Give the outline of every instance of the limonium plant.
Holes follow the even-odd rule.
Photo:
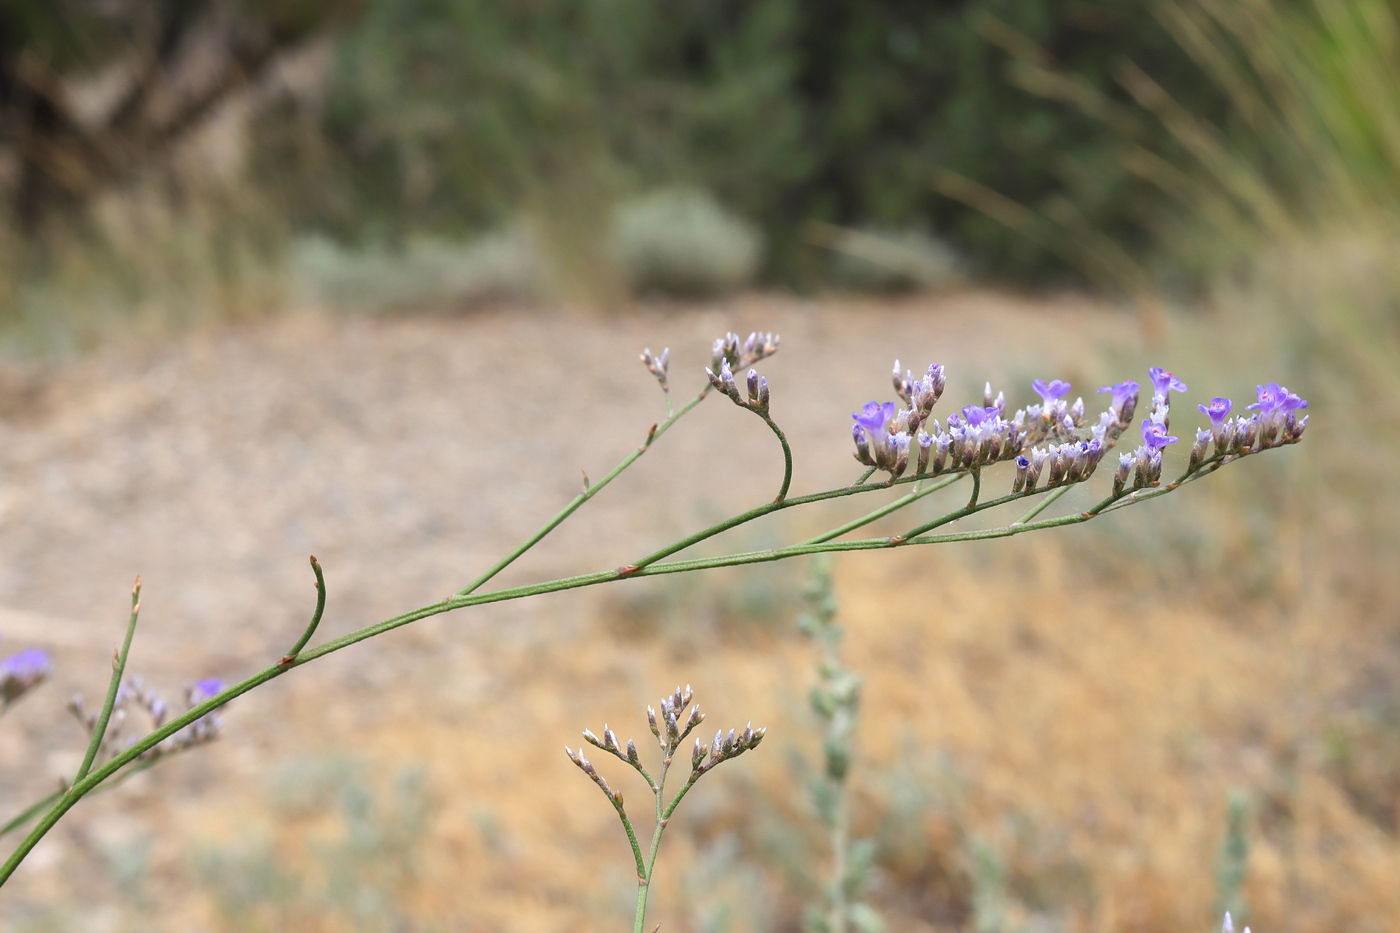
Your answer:
[[[634,933],[644,930],[647,901],[664,831],[681,801],[702,776],[718,765],[758,746],[767,731],[762,727],[755,729],[750,722],[743,730],[720,730],[707,742],[697,738],[688,753],[683,747],[686,739],[706,718],[694,702],[692,690],[688,684],[684,689],[676,687],[673,693],[660,701],[660,711],[647,707],[648,724],[661,750],[661,763],[654,778],[643,762],[634,741],[629,738],[623,747],[613,731],[605,724],[601,738],[586,728],[582,735],[588,743],[630,765],[647,785],[653,797],[655,824],[649,847],[643,852],[632,820],[625,807],[623,794],[613,789],[584,754],[565,746],[565,753],[602,791],[616,811],[631,847],[638,879]],[[664,788],[677,754],[688,760],[690,774],[682,785],[669,799]]]
[[[714,342],[704,384],[678,405],[671,390],[669,350],[642,352],[642,361],[663,391],[666,416],[648,429],[642,442],[596,483],[585,478],[582,491],[530,536],[449,597],[312,646],[328,597],[323,569],[312,557],[317,602],[304,629],[269,665],[232,684],[201,680],[187,689],[184,708],[175,713],[161,696],[124,673],[139,618],[139,578],[123,642],[114,655],[113,672],[100,708],[92,712],[78,699],[69,705],[89,737],[81,765],[60,789],[0,824],[0,834],[31,827],[0,867],[0,887],[59,820],[83,798],[171,755],[204,744],[221,732],[215,712],[241,695],[340,650],[418,620],[470,607],[630,579],[776,561],[799,556],[857,550],[885,550],[998,538],[1078,524],[1176,491],[1244,457],[1297,443],[1306,429],[1305,401],[1276,383],[1258,386],[1257,399],[1232,418],[1233,402],[1218,397],[1197,406],[1210,423],[1195,430],[1184,471],[1163,482],[1163,450],[1180,440],[1172,431],[1172,394],[1188,391],[1182,381],[1160,367],[1149,370],[1150,392],[1138,430],[1131,430],[1143,387],[1131,379],[1103,387],[1104,409],[1092,417],[1082,396],[1070,402],[1071,384],[1059,379],[1035,379],[1030,388],[1039,399],[1015,408],[988,383],[981,399],[937,419],[933,415],[947,383],[943,364],[932,364],[919,376],[894,364],[894,400],[872,400],[853,412],[850,435],[862,471],[848,485],[792,495],[793,454],[774,413],[780,398],[756,367],[779,350],[777,335],[756,332],[744,340],[732,332]],[[494,590],[487,585],[632,466],[686,414],[714,394],[761,419],[778,441],[785,469],[774,497],[619,567]],[[631,746],[620,746],[610,729],[586,740],[636,769],[655,797],[658,826],[645,856],[620,798],[579,752],[569,755],[608,795],[631,839],[640,887],[635,930],[640,930],[664,822],[698,778],[718,763],[759,744],[761,728],[725,733],[685,754],[680,746],[700,719],[688,689],[672,693],[652,718],[663,761],[653,779]],[[690,547],[769,515],[852,497],[865,497],[879,503],[868,512],[807,539],[766,549],[699,557],[676,557]],[[0,713],[40,684],[51,672],[49,657],[31,648],[0,662]],[[967,498],[936,518],[917,518],[898,534],[861,537],[855,532],[956,484],[964,484]],[[1111,459],[1112,476],[1103,495],[1086,509],[1058,515],[1044,515],[1067,491],[1087,483],[1126,437],[1140,442]],[[995,527],[949,530],[958,520],[1023,502],[1031,503],[1017,518]],[[683,788],[668,800],[663,793],[665,780],[675,755],[684,754],[691,768]],[[148,731],[123,738],[122,732],[143,717]]]

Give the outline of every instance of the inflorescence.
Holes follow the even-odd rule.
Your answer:
[[[756,363],[777,353],[780,338],[772,333],[751,333],[742,344],[737,334],[730,332],[723,338],[715,341],[712,353],[712,364],[706,371],[710,384],[730,398],[737,405],[751,409],[765,416],[769,409],[770,396],[767,380],[751,368],[746,375],[747,398],[740,394],[733,371]],[[648,350],[644,355],[644,362],[649,354]]]
[[[649,847],[645,851],[639,841],[632,821],[625,808],[622,793],[613,789],[582,751],[564,747],[568,758],[601,789],[617,813],[632,849],[639,887],[634,932],[642,930],[648,893],[665,828],[680,802],[700,778],[721,763],[735,758],[756,747],[763,739],[767,729],[747,726],[742,730],[719,730],[709,742],[696,739],[688,755],[690,768],[686,781],[668,802],[665,795],[665,785],[669,771],[684,742],[706,718],[697,705],[692,705],[693,691],[686,685],[660,700],[660,710],[647,707],[648,724],[662,752],[661,766],[654,776],[643,763],[634,741],[621,742],[610,727],[604,726],[601,737],[589,730],[583,732],[584,741],[624,762],[637,771],[653,795],[656,824]]]
[[[649,706],[647,710],[648,724],[662,751],[664,764],[668,766],[675,753],[690,734],[705,718],[697,703],[692,706],[693,692],[688,684],[684,689],[677,687],[673,693],[660,701],[660,712]],[[717,731],[713,739],[706,743],[697,738],[690,753],[691,782],[721,763],[734,758],[758,745],[766,733],[766,728],[755,729],[750,722],[741,732],[735,729]],[[587,743],[611,754],[640,771],[654,790],[659,790],[659,783],[653,781],[641,765],[640,757],[634,741],[629,739],[623,746],[615,734],[605,723],[601,738],[586,728],[582,734]],[[622,801],[621,793],[613,791],[587,758],[566,746],[566,754],[582,770],[613,800],[620,805]],[[690,711],[682,722],[687,707]]]
[[[1094,423],[1087,422],[1084,398],[1066,401],[1071,385],[1063,380],[1034,380],[1032,387],[1042,400],[1008,415],[1005,395],[986,384],[983,404],[966,406],[941,423],[930,415],[945,386],[944,366],[936,363],[917,379],[896,361],[893,382],[903,406],[873,400],[852,415],[855,458],[862,464],[886,472],[892,482],[911,468],[916,477],[975,471],[1000,461],[1015,461],[1012,494],[1076,483],[1090,478],[1106,451],[1113,447],[1129,427],[1138,404],[1140,384],[1130,379],[1098,390],[1109,395],[1109,404]],[[1213,461],[1224,462],[1271,447],[1298,442],[1308,421],[1297,413],[1308,403],[1274,382],[1258,388],[1258,401],[1246,407],[1255,414],[1227,419],[1233,403],[1221,397],[1197,407],[1211,419],[1211,428],[1197,431],[1188,473],[1203,465],[1214,441]],[[1155,367],[1148,371],[1153,388],[1149,414],[1141,423],[1142,442],[1134,452],[1120,454],[1113,484],[1114,496],[1160,483],[1163,448],[1179,440],[1169,433],[1171,391],[1186,391],[1186,385],[1167,370]]]
[[[123,680],[117,691],[107,729],[98,747],[98,761],[105,761],[134,744],[136,736],[129,736],[124,742],[122,733],[131,709],[141,709],[149,723],[149,730],[159,728],[169,717],[170,705],[158,691],[146,685],[138,675]],[[140,755],[138,759],[149,761],[213,741],[222,733],[223,721],[217,710],[204,716],[165,739]],[[185,709],[190,710],[221,693],[224,687],[223,682],[215,678],[206,678],[185,686]],[[81,695],[73,695],[66,707],[82,725],[91,739],[100,718],[98,711],[88,710]]]

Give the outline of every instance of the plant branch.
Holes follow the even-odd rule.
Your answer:
[[[294,660],[309,641],[320,623],[326,605],[326,590],[322,568],[313,554],[310,558],[310,562],[315,578],[315,587],[317,591],[317,597],[316,606],[310,621],[300,638],[281,660],[284,664]]]
[[[590,485],[585,481],[584,490],[532,535],[466,587],[458,591],[456,595],[465,596],[475,591],[528,551],[642,456],[652,444],[682,417],[699,404],[709,394],[711,387],[707,384],[696,396],[662,422],[652,426],[644,443],[626,457],[598,482]],[[668,406],[670,396],[667,392]]]
[[[836,528],[801,542],[801,544],[814,544],[832,540],[853,530],[863,527],[916,501],[955,483],[968,474],[958,473],[947,477],[926,488],[918,489],[890,503]]]
[[[1033,519],[1052,503],[1062,496],[1069,490],[1070,486],[1067,485],[1053,491],[1018,519],[1014,524],[1019,524],[1027,522]]]
[[[103,742],[120,687],[139,616],[141,582],[137,576],[132,592],[132,607],[124,641],[113,660],[113,670],[103,707],[96,722],[83,760],[74,778],[73,786],[84,779],[91,769]]]
[[[786,498],[790,487],[793,468],[793,459],[789,443],[785,435],[773,419],[765,412],[759,412],[760,416],[764,422],[772,431],[780,442],[784,458],[784,476],[778,493],[773,501],[773,505],[781,505]]]
[[[884,488],[886,486],[850,486],[769,503],[695,534],[649,558],[646,565],[579,575],[483,593],[463,593],[359,629],[303,652],[289,663],[279,662],[250,676],[138,739],[126,749],[105,763],[88,771],[55,801],[0,868],[1,887],[38,842],[83,797],[165,739],[232,700],[281,675],[356,643],[425,618],[466,607],[512,600],[595,585],[635,576],[650,576],[763,563],[804,555],[993,539],[1085,522],[1103,513],[1165,495],[1211,472],[1227,459],[1216,457],[1185,473],[1175,483],[1106,498],[1087,511],[1040,521],[1015,522],[1004,527],[946,534],[928,534],[929,529],[1025,496],[1023,492],[968,506],[911,530],[906,536],[806,543],[724,556],[665,562],[654,562],[719,532],[782,508],[813,503]],[[134,595],[128,647],[139,607]],[[665,778],[665,766],[658,779],[658,815],[665,819],[660,808],[659,787]],[[914,482],[928,477],[906,477],[894,483]],[[118,667],[125,666],[125,648],[118,657]],[[653,837],[652,858],[661,838]],[[109,689],[109,698],[114,702],[115,693]]]

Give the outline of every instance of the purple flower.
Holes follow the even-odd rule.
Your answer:
[[[191,692],[191,702],[202,702],[212,698],[224,690],[223,680],[216,678],[206,678],[196,681]]]
[[[1198,410],[1210,418],[1213,430],[1219,432],[1224,420],[1229,414],[1232,408],[1232,402],[1230,398],[1214,397],[1209,406],[1202,404],[1198,404]]]
[[[1150,379],[1154,386],[1156,396],[1166,398],[1171,390],[1182,392],[1187,390],[1187,385],[1170,372],[1160,367],[1153,367],[1148,370]]]
[[[1098,393],[1111,393],[1110,408],[1116,412],[1121,412],[1130,400],[1135,402],[1140,388],[1139,383],[1133,380],[1128,380],[1116,384],[1102,387]]]
[[[890,419],[895,415],[896,407],[893,402],[880,403],[872,401],[865,404],[861,412],[853,413],[853,417],[858,424],[873,434],[884,430]]]
[[[1052,402],[1065,396],[1071,388],[1071,383],[1056,379],[1047,383],[1043,380],[1038,379],[1033,381],[1032,386],[1033,390],[1041,396],[1045,405],[1049,406]]]
[[[1178,441],[1177,437],[1168,435],[1166,426],[1158,422],[1145,419],[1142,423],[1142,433],[1144,445],[1155,451]]]
[[[1277,383],[1269,383],[1268,385],[1256,386],[1258,401],[1245,407],[1249,410],[1257,409],[1264,415],[1277,411],[1290,411],[1307,407],[1307,402]]]
[[[1263,414],[1271,413],[1280,406],[1283,397],[1288,391],[1278,384],[1272,382],[1268,384],[1256,386],[1257,392],[1257,402],[1246,406],[1247,410],[1258,410]]]
[[[1000,416],[1000,410],[996,407],[967,406],[962,409],[962,413],[967,423],[972,426],[977,426],[989,421],[996,421]]]
[[[10,656],[0,663],[0,677],[29,677],[39,674],[46,675],[51,672],[52,666],[48,655],[45,651],[35,648],[28,648]]]
[[[47,653],[40,649],[28,648],[10,656],[0,663],[0,703],[8,704],[47,678],[52,671],[52,665]]]

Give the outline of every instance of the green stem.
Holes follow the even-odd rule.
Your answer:
[[[639,842],[632,823],[626,813],[622,802],[609,795],[609,799],[616,810],[627,834],[634,856],[635,863],[639,879],[643,877],[646,870]]]
[[[456,595],[465,596],[475,591],[528,551],[642,456],[654,442],[682,417],[700,403],[708,394],[711,387],[707,385],[699,394],[659,424],[653,426],[643,444],[626,457],[597,483],[588,486],[537,531]],[[667,397],[669,406],[669,391]]]
[[[140,604],[140,580],[138,576],[132,591],[132,607],[124,641],[113,662],[113,670],[103,707],[94,727],[85,756],[73,781],[75,785],[88,775],[101,747],[117,697],[124,672],[138,619]]]
[[[0,829],[0,836],[6,835],[23,825],[57,802],[68,789],[65,787],[36,802],[4,824]]]
[[[849,532],[865,526],[922,498],[949,486],[963,478],[967,474],[959,473],[950,476],[926,488],[917,488],[905,496],[834,529],[800,543],[805,544],[813,544],[832,540]]]
[[[859,483],[822,492],[767,503],[734,516],[679,540],[623,568],[625,576],[630,576],[662,559],[733,528],[781,510],[842,497],[886,490],[891,486],[920,482],[929,478],[925,475],[915,475],[876,485],[866,485]]]
[[[1019,518],[1015,524],[1025,523],[1033,519],[1051,504],[1066,493],[1070,487],[1064,486],[1052,492],[1033,507],[1020,518]]]
[[[654,795],[656,823],[645,864],[639,872],[639,880],[634,925],[634,933],[644,933],[645,915],[648,895],[661,840],[667,821],[667,815],[663,815],[662,798],[665,783],[676,749],[667,749],[653,791]]]
[[[687,781],[677,793],[670,803],[664,810],[662,820],[668,821],[684,797],[695,785],[699,776],[692,773],[691,777]]]
[[[322,568],[313,554],[310,558],[310,562],[315,578],[315,587],[317,591],[317,601],[313,615],[308,625],[299,639],[284,657],[284,661],[294,660],[311,638],[320,623],[326,604],[326,591]]]
[[[767,413],[759,413],[763,420],[769,427],[780,442],[784,458],[784,475],[780,489],[772,504],[781,505],[786,498],[791,482],[793,467],[792,453],[787,439],[774,420]]]

